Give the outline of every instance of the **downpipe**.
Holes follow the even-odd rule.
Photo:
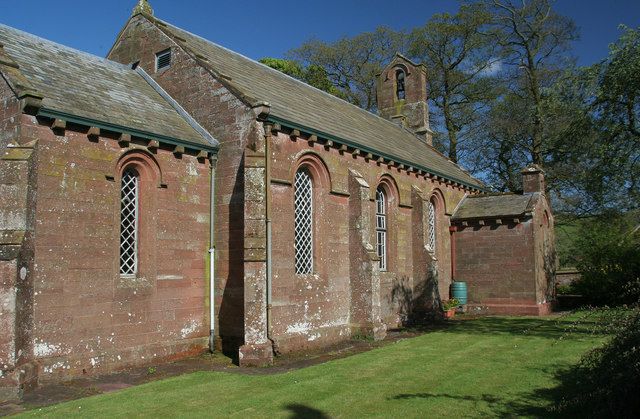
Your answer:
[[[267,238],[266,243],[266,318],[267,328],[266,332],[267,338],[271,343],[275,353],[275,343],[272,337],[272,225],[270,216],[271,212],[270,164],[271,157],[270,153],[271,133],[271,124],[264,124],[265,134],[265,185],[266,189],[265,198],[265,211],[266,233]]]
[[[209,266],[209,293],[210,311],[209,315],[210,319],[209,350],[212,354],[215,350],[215,184],[217,160],[217,156],[212,156],[210,159],[211,168],[210,173],[210,227]]]

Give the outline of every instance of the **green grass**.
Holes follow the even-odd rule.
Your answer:
[[[529,318],[493,317],[469,320],[455,320],[445,327],[414,338],[402,340],[368,352],[290,372],[264,375],[247,375],[219,372],[201,372],[150,383],[127,389],[26,412],[25,415],[104,417],[210,416],[251,417],[437,417],[538,416],[545,415],[556,397],[553,390],[561,378],[561,372],[576,362],[588,350],[603,343],[607,336],[597,332],[598,319],[583,313],[567,318]]]

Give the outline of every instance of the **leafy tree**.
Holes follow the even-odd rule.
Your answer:
[[[310,65],[304,69],[298,62],[291,60],[272,58],[266,57],[258,61],[270,67],[280,71],[292,77],[302,81],[312,86],[331,94],[344,99],[344,95],[334,86],[328,78],[325,69],[317,65]]]
[[[619,40],[611,46],[609,57],[598,64],[568,72],[559,78],[545,99],[545,112],[554,123],[548,130],[549,146],[548,165],[553,175],[553,185],[565,209],[579,215],[599,214],[613,210],[625,212],[638,208],[640,204],[640,138],[636,123],[640,115],[640,30],[623,28],[623,33]]]
[[[282,59],[266,57],[259,60],[259,62],[290,76],[299,80],[304,80],[304,72],[301,65],[297,61]]]
[[[411,44],[409,53],[411,57],[424,63],[428,69],[428,79],[430,98],[437,111],[436,118],[441,117],[448,140],[445,146],[452,161],[457,162],[459,158],[459,147],[462,137],[479,129],[477,122],[483,120],[478,115],[485,110],[488,102],[496,98],[499,92],[497,80],[494,76],[498,72],[500,64],[499,52],[496,48],[495,36],[490,31],[491,16],[483,4],[476,3],[462,6],[459,11],[453,15],[446,13],[433,15],[423,27],[414,30],[411,34]]]
[[[325,71],[329,81],[340,93],[343,98],[351,103],[368,110],[375,111],[377,106],[376,99],[376,77],[391,60],[397,51],[403,53],[407,50],[407,39],[404,33],[394,31],[386,27],[380,27],[372,32],[365,32],[350,38],[344,37],[333,43],[329,43],[314,39],[305,42],[301,47],[289,51],[288,56],[294,60],[310,68],[317,66]]]
[[[591,107],[594,124],[602,141],[599,148],[600,158],[597,167],[601,182],[596,199],[602,200],[602,206],[615,205],[619,208],[629,210],[640,206],[640,29],[622,27],[623,33],[619,40],[611,46],[608,59],[596,67],[598,89]]]
[[[569,49],[571,41],[577,39],[575,24],[568,18],[560,15],[553,10],[551,0],[534,0],[518,2],[514,0],[484,0],[491,11],[495,28],[499,32],[498,43],[502,47],[505,58],[503,62],[512,70],[509,76],[512,93],[526,103],[521,108],[526,111],[529,118],[530,132],[527,147],[531,162],[540,165],[545,164],[545,147],[544,127],[547,122],[544,113],[544,89],[551,86],[561,69],[567,65],[565,54]]]

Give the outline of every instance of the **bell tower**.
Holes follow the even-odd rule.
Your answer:
[[[429,122],[427,98],[427,73],[424,65],[415,63],[398,53],[377,78],[377,96],[378,112],[381,117],[395,122],[407,128],[428,144],[432,145],[432,132],[429,126]]]

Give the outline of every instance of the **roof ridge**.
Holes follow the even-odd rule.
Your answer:
[[[302,81],[262,63],[236,51],[230,49],[224,46],[189,31],[176,26],[168,22],[154,16],[153,19],[176,29],[184,32],[201,40],[211,44],[230,53],[243,58],[256,64],[281,77],[287,78],[299,84],[301,84],[307,87],[315,90],[333,99],[340,100],[349,105],[352,106],[360,111],[365,112],[370,115],[378,117],[387,122],[391,122],[375,114],[334,95]]]
[[[283,77],[292,80],[296,83],[300,84],[307,88],[311,88],[333,100],[338,100],[352,107],[367,117],[375,117],[400,131],[404,131],[414,136],[419,141],[422,146],[433,151],[440,157],[460,170],[471,179],[478,181],[477,179],[434,147],[421,140],[416,134],[407,128],[385,118],[377,114],[362,108],[341,98],[322,90],[253,59],[210,40],[186,30],[154,16],[149,16],[142,14],[153,23],[160,22],[160,26],[165,25],[168,27],[176,29],[205,42],[213,45],[231,54],[238,56],[262,67],[266,69],[279,77]],[[230,83],[242,94],[255,100],[256,104],[260,102],[268,102],[268,101],[253,97],[245,92],[231,81]],[[194,52],[188,44],[189,43],[179,44]],[[404,59],[410,60],[397,52]],[[212,67],[208,64],[207,67]],[[229,80],[224,81],[229,82]]]

